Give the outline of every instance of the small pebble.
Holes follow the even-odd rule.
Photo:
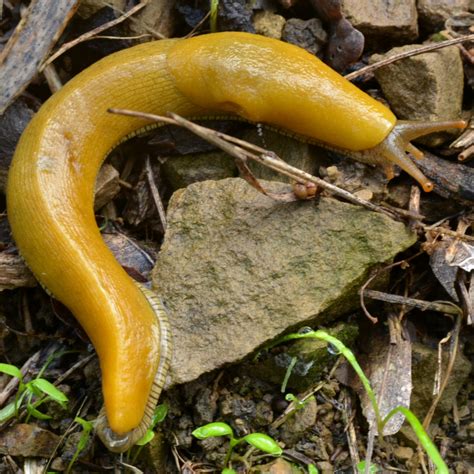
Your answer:
[[[414,451],[412,448],[408,447],[401,446],[397,446],[394,450],[394,455],[400,460],[406,461],[412,458]]]

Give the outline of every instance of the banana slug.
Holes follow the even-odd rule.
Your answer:
[[[105,412],[98,422],[98,434],[109,449],[119,452],[127,449],[141,437],[149,422],[149,417],[162,385],[169,355],[168,332],[162,310],[154,297],[135,284],[116,261],[101,239],[93,214],[94,182],[103,160],[114,146],[147,125],[143,119],[107,114],[107,108],[126,108],[162,115],[169,111],[192,117],[235,114],[251,121],[267,123],[345,153],[355,159],[383,166],[390,177],[394,163],[416,178],[426,192],[433,186],[406,154],[422,155],[409,141],[433,131],[465,126],[461,121],[433,123],[398,122],[391,111],[347,81],[313,56],[296,46],[252,34],[227,32],[206,35],[183,40],[164,40],[139,45],[108,56],[77,75],[43,105],[20,138],[9,173],[7,189],[7,210],[14,238],[23,257],[41,284],[70,309],[90,337],[100,359]]]

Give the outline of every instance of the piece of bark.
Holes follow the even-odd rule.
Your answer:
[[[0,115],[7,107],[28,85],[37,73],[38,68],[48,55],[51,49],[72,16],[78,4],[78,0],[33,0],[30,5],[25,15],[22,19],[0,55]]]
[[[109,202],[120,192],[119,173],[112,165],[106,163],[100,170],[96,180],[95,189],[95,195],[94,208],[96,211],[100,209]]]
[[[19,255],[11,254],[3,251],[0,255],[0,291],[7,289],[14,289],[18,287],[34,287],[37,283],[35,278]]]
[[[438,157],[424,150],[425,159],[415,161],[417,165],[425,175],[429,177],[435,184],[434,192],[444,197],[469,202],[474,201],[474,169],[456,162],[449,161]]]
[[[0,141],[1,145],[0,150],[0,191],[5,192],[8,170],[18,141],[24,129],[34,115],[34,111],[27,105],[26,101],[19,99],[13,103],[10,107],[8,107],[4,114],[0,116]]]

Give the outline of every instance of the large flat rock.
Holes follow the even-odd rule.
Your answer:
[[[174,341],[174,352],[171,373],[172,383],[188,382],[209,371],[240,360],[260,346],[291,328],[311,324],[316,326],[342,312],[357,308],[358,302],[357,292],[373,265],[391,260],[395,255],[413,244],[416,238],[402,224],[382,215],[331,198],[323,198],[318,202],[280,203],[260,194],[238,177],[221,180],[196,183],[175,193],[169,203],[167,231],[153,275],[154,284],[169,309]],[[266,182],[265,186],[274,190],[288,190],[288,185]]]

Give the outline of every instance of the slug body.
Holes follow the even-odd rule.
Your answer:
[[[383,164],[388,171],[394,162],[414,176],[426,189],[431,188],[428,181],[405,154],[405,149],[416,150],[400,136],[392,137],[397,126],[395,117],[387,108],[358,89],[304,50],[282,42],[244,33],[218,33],[184,40],[165,40],[140,45],[109,56],[80,73],[47,101],[26,129],[18,145],[9,175],[7,195],[8,215],[14,237],[24,259],[44,287],[71,310],[91,339],[100,359],[106,417],[114,443],[105,435],[101,436],[108,446],[122,452],[136,441],[148,420],[150,392],[156,396],[163,383],[163,357],[169,358],[163,339],[167,339],[163,321],[150,297],[131,280],[102,241],[93,213],[94,184],[99,169],[107,153],[122,140],[148,124],[145,120],[108,114],[107,108],[123,108],[158,114],[170,112],[194,117],[234,113],[248,119],[274,125],[348,153],[357,159]],[[441,125],[402,125],[410,132],[410,139],[435,130],[456,126],[459,121]],[[393,140],[399,148],[396,152],[383,150]],[[116,440],[127,441],[113,446]],[[390,154],[398,158],[390,162]]]

